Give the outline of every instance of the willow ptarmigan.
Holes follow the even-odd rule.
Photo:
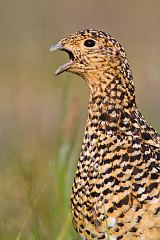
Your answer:
[[[74,227],[83,239],[88,240],[92,239],[129,240],[139,239],[140,240],[160,240],[160,135],[151,127],[148,124],[137,108],[135,100],[135,91],[132,74],[124,49],[113,37],[101,31],[95,30],[86,30],[77,32],[61,40],[50,48],[51,51],[60,50],[67,52],[70,58],[69,62],[59,67],[55,73],[57,75],[65,71],[71,72],[79,75],[84,78],[89,87],[89,96],[88,117],[81,152],[73,185],[71,200],[71,210]]]

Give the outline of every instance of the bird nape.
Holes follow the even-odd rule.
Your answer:
[[[89,86],[89,98],[88,115],[83,142],[72,189],[71,204],[71,211],[73,222],[75,228],[82,238],[88,240],[92,239],[131,240],[135,239],[144,240],[160,240],[160,136],[146,121],[139,111],[136,104],[135,97],[135,92],[132,74],[125,51],[118,41],[109,35],[97,30],[86,30],[77,32],[61,40],[50,48],[51,52],[58,49],[68,53],[70,61],[57,69],[55,76],[65,71],[71,72],[79,75],[83,77]]]

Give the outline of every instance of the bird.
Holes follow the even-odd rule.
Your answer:
[[[160,239],[160,136],[147,122],[137,107],[135,96],[135,89],[132,73],[126,53],[121,44],[111,35],[99,30],[91,29],[86,29],[74,33],[52,45],[50,51],[60,50],[65,51],[68,55],[70,60],[56,70],[55,75],[58,75],[63,72],[70,72],[81,76],[85,81],[89,88],[88,114],[83,141],[72,188],[71,203],[71,213],[73,225],[75,229],[83,240],[99,239],[122,240],[156,240]]]

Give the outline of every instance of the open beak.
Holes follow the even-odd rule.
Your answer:
[[[50,51],[61,50],[61,51],[65,51],[67,54],[68,52],[68,54],[70,61],[59,67],[55,72],[55,76],[61,74],[59,73],[63,73],[63,72],[68,70],[73,64],[74,62],[74,58],[75,60],[73,53],[68,49],[64,47],[59,43],[58,43],[54,45],[53,44],[50,48]]]

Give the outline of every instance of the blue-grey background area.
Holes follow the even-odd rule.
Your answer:
[[[133,1],[123,0],[90,0],[86,1],[64,0],[55,1],[47,0],[23,0],[7,1],[1,0],[0,7],[0,239],[48,240],[79,239],[72,227],[70,216],[69,198],[71,190],[71,186],[80,150],[87,112],[88,89],[84,81],[80,77],[67,73],[54,78],[53,73],[58,66],[69,59],[63,52],[50,53],[49,48],[51,44],[75,31],[87,28],[96,28],[112,35],[121,42],[127,53],[133,73],[136,89],[136,95],[139,108],[151,125],[160,132],[160,56],[160,0],[137,0]]]

